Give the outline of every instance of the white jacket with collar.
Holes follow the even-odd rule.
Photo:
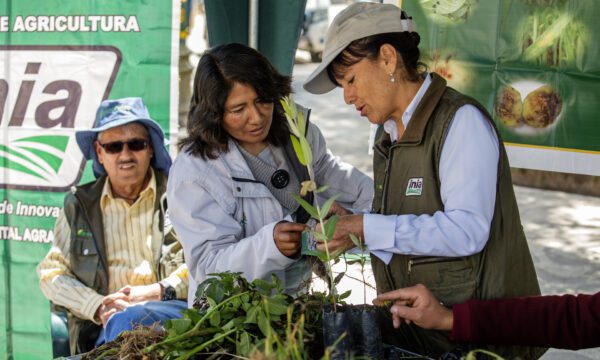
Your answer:
[[[287,290],[295,289],[299,285],[286,282],[286,270],[298,260],[289,258],[278,251],[273,238],[274,225],[283,219],[283,208],[266,186],[260,183],[234,180],[234,178],[254,179],[252,173],[236,145],[230,139],[229,152],[220,154],[218,158],[213,160],[193,156],[183,149],[174,162],[170,170],[167,192],[170,219],[183,246],[189,277],[188,306],[192,307],[197,285],[206,279],[209,274],[227,271],[240,272],[249,280],[260,278],[270,282],[272,272],[279,277]],[[313,165],[318,186],[331,185],[323,197],[341,194],[337,201],[343,205],[356,209],[370,209],[373,193],[373,182],[368,176],[337,158],[327,149],[324,137],[315,125],[309,124],[307,137],[313,152]],[[309,271],[307,263],[304,270]]]

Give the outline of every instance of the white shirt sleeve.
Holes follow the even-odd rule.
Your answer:
[[[494,214],[499,154],[498,138],[494,130],[478,109],[472,105],[464,105],[457,111],[448,131],[442,150],[439,168],[441,199],[444,205],[444,211],[438,211],[431,215],[389,215],[369,214],[364,216],[363,227],[366,245],[373,254],[388,264],[394,253],[410,255],[445,256],[454,257],[471,255],[480,252],[485,245],[489,236],[491,222]]]

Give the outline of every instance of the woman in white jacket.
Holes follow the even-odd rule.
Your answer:
[[[291,78],[280,74],[263,55],[251,48],[238,44],[227,44],[209,50],[201,57],[196,73],[188,123],[188,135],[179,142],[180,153],[170,170],[167,193],[170,209],[170,219],[183,246],[190,277],[188,305],[192,306],[197,285],[213,273],[226,271],[241,272],[250,280],[260,278],[270,281],[272,273],[279,277],[289,293],[297,292],[311,277],[310,267],[305,257],[300,256],[300,238],[307,216],[290,195],[299,193],[304,170],[299,164],[290,145],[290,135],[279,99],[291,93]],[[360,209],[369,209],[373,194],[372,180],[352,166],[342,163],[328,151],[322,134],[316,126],[309,124],[307,134],[313,153],[313,164],[318,184],[331,186],[323,197],[340,194],[338,201],[344,206]],[[311,111],[303,109],[307,119]]]

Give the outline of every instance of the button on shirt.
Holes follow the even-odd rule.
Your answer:
[[[153,241],[153,227],[154,205],[156,194],[156,181],[153,171],[148,186],[141,192],[138,199],[131,205],[123,199],[114,197],[108,181],[104,185],[100,204],[103,217],[108,273],[108,293],[114,293],[126,285],[149,285],[158,281],[157,266],[156,262],[161,246],[160,241]],[[49,253],[37,268],[42,291],[53,303],[66,307],[80,318],[92,320],[97,309],[101,303],[103,296],[77,280],[70,271],[69,247],[71,235],[70,227],[62,210],[55,225],[55,241]],[[187,268],[183,265],[166,279],[177,291],[178,297],[184,297],[186,292]]]
[[[363,227],[365,242],[371,253],[388,264],[394,254],[458,257],[471,255],[480,252],[488,240],[491,222],[494,213],[499,155],[499,147],[498,138],[493,127],[479,110],[474,105],[464,105],[458,109],[449,127],[443,146],[439,163],[440,193],[445,211],[438,211],[433,214],[414,215],[410,214],[400,215],[364,214]],[[415,110],[432,82],[428,73],[422,85],[402,116],[404,128],[408,126]],[[392,141],[398,140],[398,131],[394,119],[384,122],[384,130],[389,134]],[[388,194],[398,193],[399,189],[393,189],[394,184],[389,184]]]

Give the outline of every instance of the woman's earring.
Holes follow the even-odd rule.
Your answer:
[[[395,76],[394,78],[393,73],[389,73],[390,79],[389,78],[390,83],[395,83]]]

